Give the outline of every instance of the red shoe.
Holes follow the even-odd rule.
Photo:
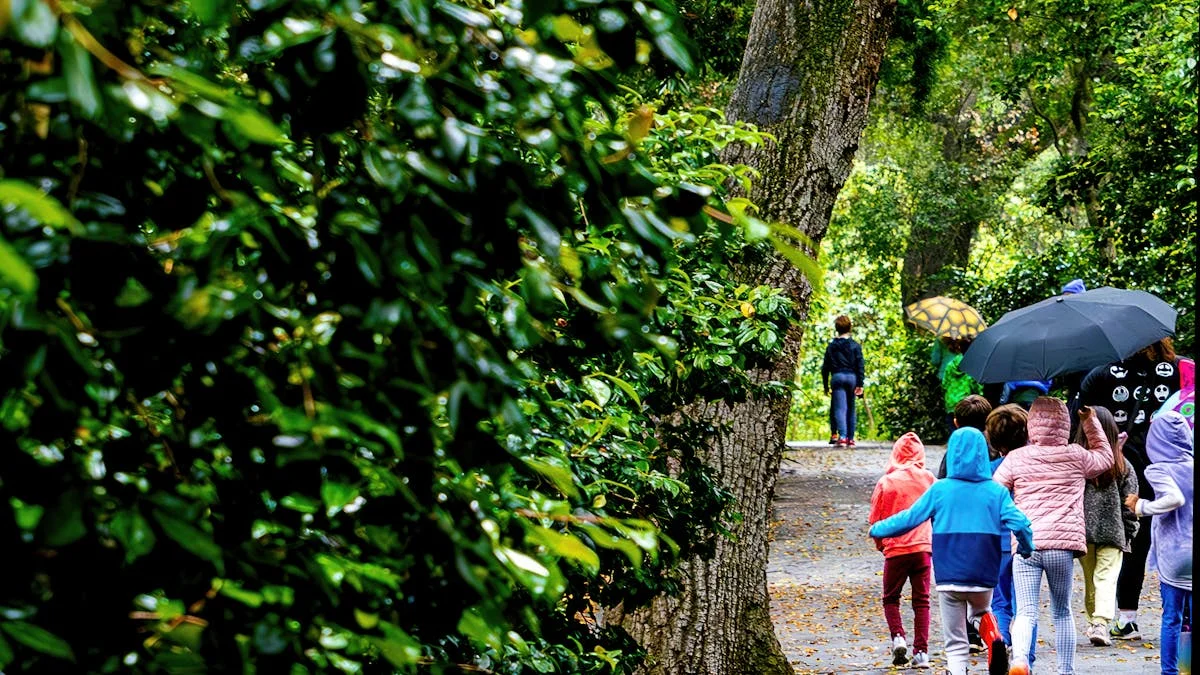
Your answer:
[[[853,443],[847,439],[843,438],[839,438],[835,445],[838,447],[847,447]]]
[[[854,447],[856,446],[856,442],[852,439],[848,439],[845,444],[849,447]]]
[[[1022,671],[1016,670],[1010,670],[1007,647],[1000,632],[994,615],[990,612],[986,612],[979,618],[977,630],[988,651],[988,669],[989,675],[1015,675]],[[1027,666],[1024,672],[1028,673]]]

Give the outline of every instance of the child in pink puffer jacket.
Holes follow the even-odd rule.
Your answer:
[[[1031,519],[1036,551],[1028,559],[1013,558],[1013,576],[1018,609],[1011,628],[1013,647],[1013,675],[1028,673],[1027,657],[1037,616],[1041,580],[1044,573],[1050,589],[1055,628],[1058,674],[1074,673],[1075,629],[1071,606],[1073,559],[1084,555],[1087,549],[1083,499],[1086,480],[1109,470],[1114,460],[1109,441],[1090,406],[1079,409],[1080,423],[1088,441],[1088,448],[1069,442],[1071,426],[1069,411],[1060,399],[1039,396],[1030,407],[1028,419],[1028,445],[1011,452],[996,470],[992,479],[1012,491],[1015,505]]]

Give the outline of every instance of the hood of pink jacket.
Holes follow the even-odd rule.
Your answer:
[[[888,473],[909,468],[925,469],[925,450],[923,444],[915,432],[907,432],[894,443],[886,472]]]
[[[1061,400],[1051,397],[1037,397],[1029,409],[1027,426],[1028,432],[1028,444],[1036,446],[1067,446],[1070,441],[1070,415],[1066,406]]]

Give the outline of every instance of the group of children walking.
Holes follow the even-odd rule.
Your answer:
[[[1036,632],[1042,577],[1048,582],[1055,633],[1056,671],[1061,675],[1073,673],[1077,631],[1071,608],[1074,559],[1081,561],[1085,580],[1086,636],[1093,645],[1111,645],[1110,625],[1116,617],[1116,584],[1122,556],[1138,532],[1139,517],[1153,516],[1150,564],[1159,573],[1163,610],[1160,649],[1162,674],[1177,675],[1181,625],[1185,614],[1190,617],[1193,473],[1193,434],[1188,422],[1176,412],[1163,412],[1152,420],[1145,447],[1152,463],[1144,472],[1155,499],[1139,499],[1137,478],[1121,453],[1125,438],[1108,408],[1082,406],[1076,435],[1071,439],[1072,418],[1062,400],[1043,396],[1034,400],[1028,411],[1011,403],[992,410],[985,398],[971,395],[958,404],[940,478],[926,470],[924,446],[914,432],[896,440],[886,474],[878,481],[871,500],[870,535],[884,555],[883,606],[890,633],[894,664],[930,668],[928,643],[931,571],[937,591],[948,673],[965,675],[975,634],[987,650],[990,674],[1029,674],[1036,659]],[[900,597],[906,581],[911,586],[914,621],[911,659],[900,611]]]

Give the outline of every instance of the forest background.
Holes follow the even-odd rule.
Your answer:
[[[866,390],[872,416],[859,406],[859,426],[886,440],[912,428],[931,441],[943,439],[941,391],[928,359],[933,338],[904,325],[903,305],[940,294],[968,302],[991,324],[1005,313],[1058,293],[1065,283],[1079,277],[1089,289],[1104,286],[1145,290],[1161,297],[1179,311],[1175,344],[1180,354],[1194,355],[1196,258],[1196,56],[1195,10],[1176,3],[900,3],[896,27],[856,166],[840,196],[821,255],[827,274],[822,293],[812,305],[788,438],[823,439],[829,432],[820,380],[821,359],[837,313],[850,315],[867,359]],[[727,6],[725,13],[736,24],[737,10]]]
[[[800,56],[762,71],[743,68],[754,3],[725,1],[358,2],[354,0],[139,2],[1,1],[0,13],[0,411],[0,542],[11,570],[0,587],[0,667],[17,672],[196,672],[241,664],[243,672],[680,672],[702,657],[711,672],[786,672],[767,614],[764,571],[770,501],[783,440],[769,419],[791,405],[788,438],[822,438],[828,432],[818,366],[835,314],[850,314],[868,358],[867,393],[879,438],[912,428],[937,441],[941,398],[926,361],[931,339],[903,325],[902,304],[937,292],[970,302],[988,319],[1055,293],[1066,280],[1150,290],[1179,309],[1179,351],[1194,350],[1196,8],[1175,2],[821,2],[806,4],[796,35],[759,31]],[[726,111],[767,71],[790,74],[776,85],[803,120],[832,132],[812,154],[802,128],[792,149]],[[873,57],[841,58],[891,28],[875,95]],[[793,150],[807,176],[763,174],[750,167]],[[808,190],[794,222],[777,222],[793,183]],[[870,98],[870,120],[861,142],[851,114],[830,121],[828,110],[860,111]],[[826,237],[823,211],[856,149]]]

